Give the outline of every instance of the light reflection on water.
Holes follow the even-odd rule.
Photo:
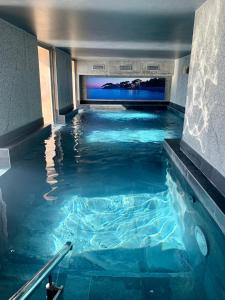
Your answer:
[[[128,143],[135,142],[142,143],[155,142],[159,143],[163,142],[166,138],[172,138],[173,134],[172,132],[165,132],[165,130],[155,129],[154,129],[150,131],[146,129],[147,130],[135,130],[135,131],[128,129],[124,129],[122,130],[118,130],[98,131],[94,131],[89,134],[86,138],[88,143],[113,143],[117,142]]]
[[[115,121],[139,120],[155,120],[159,118],[159,116],[155,113],[136,112],[132,112],[126,113],[120,111],[112,112],[106,112],[102,111],[100,112],[96,112],[96,116],[101,118],[102,119],[110,120]]]
[[[55,168],[55,164],[54,160],[56,156],[56,139],[54,138],[58,136],[57,135],[55,136],[54,135],[47,140],[46,139],[45,146],[45,151],[46,171],[46,175],[47,179],[46,182],[50,185],[51,189],[51,190],[44,195],[44,199],[48,201],[51,201],[56,200],[56,197],[48,195],[51,193],[51,192],[56,190],[57,188],[58,181],[57,180],[58,174]],[[60,144],[57,138],[57,146],[59,150],[60,148]]]
[[[107,113],[85,112],[75,118],[73,123],[58,130],[42,145],[38,145],[22,160],[13,166],[6,176],[7,180],[0,182],[3,194],[0,198],[0,234],[1,242],[5,239],[7,252],[3,262],[0,261],[0,286],[2,274],[10,279],[14,290],[19,277],[26,281],[31,266],[37,269],[52,255],[69,239],[74,245],[70,260],[69,271],[73,273],[96,274],[97,271],[110,277],[115,276],[139,277],[155,272],[157,279],[166,274],[170,277],[171,273],[185,275],[189,281],[200,283],[206,266],[193,235],[197,216],[199,225],[208,226],[207,234],[211,234],[212,246],[209,259],[210,266],[215,272],[207,272],[207,282],[213,282],[213,293],[218,292],[217,299],[222,299],[218,282],[218,277],[214,276],[224,259],[223,243],[220,249],[218,240],[222,240],[217,228],[211,233],[211,221],[207,216],[201,217],[195,208],[199,203],[193,204],[188,194],[175,181],[167,160],[162,150],[163,138],[179,138],[182,130],[182,121],[173,114],[167,112],[159,114],[159,118],[153,118],[144,122],[147,116],[142,119],[140,112],[125,112],[117,119],[112,120],[112,115],[107,120]],[[182,299],[179,294],[169,299]],[[74,286],[73,277],[69,283]],[[169,291],[170,281],[166,282]],[[192,299],[207,299],[205,297]],[[179,292],[184,288],[182,284]],[[197,271],[192,272],[195,266]],[[175,277],[175,290],[177,290]],[[220,276],[220,282],[224,276]]]
[[[75,118],[72,124],[54,131],[53,135],[46,141],[44,147],[45,183],[41,185],[43,178],[43,170],[40,161],[41,152],[30,152],[28,157],[18,167],[16,171],[23,170],[31,170],[31,176],[25,171],[28,177],[33,176],[33,168],[37,184],[33,187],[27,188],[28,194],[25,199],[31,199],[29,210],[25,205],[20,230],[10,240],[10,246],[19,255],[27,255],[42,259],[47,256],[55,253],[65,241],[70,240],[75,243],[74,254],[108,249],[139,249],[148,247],[152,248],[160,246],[162,250],[173,249],[185,250],[179,223],[179,216],[174,208],[174,200],[169,198],[168,189],[166,182],[164,156],[160,155],[164,138],[178,136],[177,123],[182,124],[172,113],[169,119],[167,113],[158,116],[152,113],[133,112],[125,111],[121,112],[85,112]],[[155,148],[147,145],[148,141],[156,143]],[[151,122],[142,124],[143,119]],[[134,143],[137,148],[131,152]],[[114,148],[107,146],[113,142]],[[106,122],[110,121],[110,128]],[[24,199],[24,195],[19,196]]]
[[[81,254],[87,252],[115,249],[134,249],[160,246],[162,251],[175,250],[186,250],[183,241],[183,234],[184,228],[183,219],[186,209],[185,205],[179,208],[176,202],[178,198],[183,204],[186,196],[178,194],[174,183],[168,172],[167,177],[167,191],[151,194],[131,194],[100,197],[91,197],[73,196],[69,197],[56,206],[52,207],[49,214],[45,207],[36,208],[35,215],[35,219],[33,214],[27,217],[24,221],[23,225],[26,230],[16,238],[15,242],[20,254],[25,254],[32,248],[32,256],[41,257],[54,253],[59,250],[66,241],[71,240],[75,246],[73,251],[73,255]],[[51,231],[51,241],[49,241],[49,231],[45,229],[47,224]],[[32,235],[27,238],[27,232],[33,231]],[[38,226],[38,230],[33,230]]]
[[[124,194],[108,194],[87,197],[68,193],[60,205],[57,221],[58,225],[53,229],[53,235],[55,242],[55,248],[59,249],[65,241],[70,240],[75,243],[74,254],[100,250],[125,248],[134,249],[148,247],[155,247],[159,245],[163,250],[174,249],[185,250],[182,238],[182,233],[178,225],[179,214],[175,211],[174,204],[174,200],[169,196],[168,187],[160,192],[143,193],[143,191],[134,189],[131,194],[128,189]],[[157,123],[157,119],[161,116],[151,112],[125,111],[121,112],[95,112],[89,116],[95,119],[90,124],[95,126],[98,121],[106,120],[113,121],[111,129],[103,125],[99,127],[103,130],[94,130],[94,128],[85,128],[82,119],[82,115],[86,118],[86,113],[76,117],[74,123],[72,133],[74,140],[75,159],[77,166],[82,166],[82,162],[88,150],[86,147],[91,147],[92,143],[99,143],[101,146],[95,149],[92,155],[96,159],[100,152],[101,160],[112,156],[112,150],[108,146],[104,146],[105,143],[117,143],[117,145],[140,142],[144,144],[150,142],[162,143],[165,138],[174,137],[174,125],[172,122],[172,128],[155,128],[147,129],[136,128],[136,124],[133,128],[126,128],[135,120],[152,120]],[[107,177],[110,172],[116,172],[108,166],[102,171]],[[92,157],[88,156],[84,161],[84,164],[92,165]],[[114,161],[108,160],[104,164],[99,161],[98,167],[108,164],[113,165]],[[140,156],[146,155],[149,148],[145,148],[140,151]],[[129,164],[126,158],[126,149],[123,153],[117,152]],[[143,172],[142,177],[142,181],[148,183],[148,179]],[[117,127],[119,121],[123,122],[126,126]],[[166,184],[170,182],[168,174]],[[119,157],[115,157],[115,159],[119,161]],[[114,185],[111,180],[109,184]],[[96,177],[99,171],[96,170]],[[86,188],[89,189],[88,182]]]
[[[121,195],[106,197],[87,198],[76,196],[62,206],[61,211],[63,218],[59,225],[54,231],[54,235],[57,249],[59,247],[58,243],[62,244],[61,236],[65,237],[63,241],[72,240],[76,246],[73,253],[77,253],[107,249],[122,248],[130,248],[155,247],[160,244],[164,250],[173,249],[185,249],[182,239],[182,232],[179,224],[181,223],[179,211],[175,210],[175,206],[173,198],[168,191],[172,191],[169,186],[167,191],[159,193],[151,194]],[[168,174],[168,181],[171,185],[171,179]]]

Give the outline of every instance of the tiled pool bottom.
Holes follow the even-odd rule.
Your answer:
[[[0,285],[1,299],[6,299],[69,239],[74,243],[74,250],[55,272],[55,280],[65,284],[64,299],[224,299],[224,237],[202,208],[199,202],[193,203],[193,198],[180,183],[163,150],[163,142],[165,138],[177,138],[181,136],[182,128],[182,120],[169,112],[160,112],[116,111],[89,111],[81,113],[67,126],[61,128],[42,144],[34,146],[26,157],[13,165],[11,170],[1,178],[0,185],[2,190],[0,231],[1,239],[0,249],[1,253]],[[196,225],[201,227],[206,234],[210,247],[209,256],[203,257],[198,247],[194,234]],[[33,299],[42,299],[44,291],[40,289],[33,295]]]

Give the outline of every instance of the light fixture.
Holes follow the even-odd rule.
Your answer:
[[[199,226],[196,226],[195,229],[195,237],[199,248],[201,253],[202,253],[203,256],[207,256],[208,252],[208,248],[207,241],[205,235]]]

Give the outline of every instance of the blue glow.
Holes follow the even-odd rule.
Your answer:
[[[139,142],[143,143],[154,142],[161,142],[165,140],[163,139],[169,138],[173,135],[168,131],[163,130],[159,129],[141,130],[135,130],[125,129],[123,130],[118,130],[98,131],[94,131],[87,135],[86,139],[88,143],[105,143],[126,142]]]
[[[74,253],[79,253],[91,251],[120,248],[136,249],[146,247],[155,247],[161,244],[164,249],[185,249],[182,239],[181,232],[178,225],[178,218],[177,213],[174,208],[173,202],[169,200],[167,192],[163,192],[156,194],[120,195],[116,196],[89,198],[74,196],[72,200],[64,204],[62,211],[64,216],[63,220],[54,231],[55,245],[57,249],[67,240],[73,241],[76,246],[74,248]]]
[[[119,121],[133,120],[137,119],[144,120],[151,120],[159,118],[159,116],[155,114],[151,113],[133,112],[106,112],[108,113],[100,112],[96,112],[96,116],[102,118],[100,119],[105,119]]]
[[[2,269],[0,273],[1,299],[9,299],[11,291],[17,289],[18,281],[24,281],[32,275],[30,266],[32,262],[37,266],[50,258],[69,240],[74,244],[73,250],[55,271],[54,278],[63,278],[65,273],[81,276],[75,284],[73,276],[67,276],[66,289],[69,299],[88,298],[90,284],[94,276],[109,279],[108,283],[104,280],[95,290],[93,297],[107,299],[116,299],[118,294],[121,299],[133,298],[138,299],[144,296],[139,279],[145,277],[147,292],[155,291],[155,295],[148,294],[150,298],[165,299],[224,299],[223,263],[225,250],[224,235],[202,206],[200,200],[193,204],[189,186],[185,184],[168,160],[162,145],[165,138],[180,138],[182,133],[182,119],[167,111],[158,114],[128,110],[123,112],[113,111],[108,112],[88,110],[77,115],[72,122],[54,131],[51,138],[33,145],[28,153],[12,166],[7,175],[1,182],[2,195],[0,195],[0,248]],[[210,255],[213,269],[209,265],[208,272],[204,273],[207,260],[203,255],[212,248]],[[194,229],[198,223],[206,237]],[[202,281],[207,290],[198,289],[198,283]],[[114,277],[121,277],[120,283],[113,281]],[[111,295],[113,284],[119,285]],[[106,294],[102,295],[102,286],[106,290]]]
[[[29,153],[28,158],[20,162],[20,168],[10,173],[14,182],[16,177],[20,176],[24,182],[28,182],[25,190],[17,186],[12,192],[8,189],[8,197],[13,198],[16,191],[14,212],[20,204],[18,215],[20,229],[18,233],[10,237],[9,245],[17,255],[30,256],[43,259],[55,254],[68,239],[74,244],[72,259],[76,259],[76,254],[92,256],[91,261],[101,265],[107,270],[112,270],[115,266],[116,270],[136,272],[143,272],[140,266],[145,257],[145,250],[149,253],[146,264],[151,269],[152,256],[149,252],[156,251],[155,258],[156,268],[165,267],[160,264],[162,255],[168,255],[163,264],[171,270],[176,269],[173,264],[168,266],[177,251],[186,252],[183,240],[182,219],[175,207],[174,195],[170,197],[165,180],[165,158],[163,154],[158,155],[162,149],[161,144],[166,137],[175,138],[181,130],[180,119],[176,120],[175,115],[166,113],[155,114],[151,112],[127,111],[120,112],[116,111],[85,111],[75,117],[71,125],[64,126],[54,132],[52,137],[45,144],[45,148],[37,146],[37,150]],[[135,144],[135,152],[132,147],[128,142]],[[154,147],[145,143],[154,142]],[[110,147],[115,142],[117,147]],[[85,270],[85,262],[81,266]],[[37,181],[33,182],[34,174]],[[111,120],[107,125],[107,120]]]

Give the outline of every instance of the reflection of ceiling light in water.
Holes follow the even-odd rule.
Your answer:
[[[199,248],[201,253],[202,253],[203,256],[206,256],[208,253],[208,247],[207,243],[206,238],[203,232],[199,226],[196,226],[195,229],[195,237]]]
[[[164,130],[159,130],[155,129],[149,130],[132,130],[126,129],[124,130],[120,130],[98,131],[94,131],[87,136],[87,142],[92,143],[98,142],[99,143],[104,143],[125,142],[141,142],[145,143],[150,142],[161,142],[166,138],[170,138],[172,135]]]
[[[115,120],[122,121],[139,119],[142,120],[157,119],[158,117],[158,115],[152,113],[134,112],[126,112],[128,113],[120,112],[110,112],[104,113],[100,112],[102,113],[96,113],[97,116],[102,119]]]

